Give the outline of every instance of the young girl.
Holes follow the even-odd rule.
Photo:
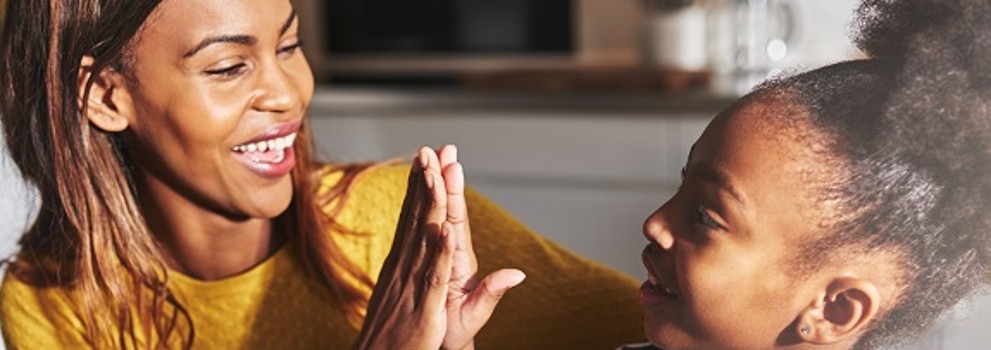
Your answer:
[[[910,341],[949,308],[990,284],[991,272],[991,120],[991,3],[984,0],[868,0],[858,9],[859,45],[871,58],[840,63],[766,83],[713,119],[689,153],[680,190],[645,221],[643,232],[649,243],[641,254],[649,276],[639,292],[646,319],[645,334],[655,346],[667,349],[758,349],[781,348],[872,349]],[[457,302],[431,309],[430,294],[448,292],[456,300],[462,288],[438,288],[382,276],[378,286],[404,286],[420,291],[404,302],[435,311],[423,322],[403,323],[423,334],[441,334],[422,348],[453,344],[473,329],[450,329],[463,315]],[[384,316],[367,317],[366,332],[411,318],[399,313]],[[428,271],[458,271],[458,260],[437,258]],[[382,304],[403,304],[401,296],[384,295]],[[426,252],[448,252],[449,245],[432,245]],[[390,314],[375,304],[369,310]]]
[[[0,112],[10,155],[27,181],[37,187],[42,204],[36,220],[20,241],[20,251],[8,265],[0,294],[0,325],[8,348],[348,348],[356,338],[373,283],[392,242],[407,173],[405,166],[340,164],[328,166],[314,165],[305,113],[314,88],[312,75],[298,44],[298,18],[288,0],[47,0],[7,0],[4,36],[0,42]],[[478,344],[495,348],[548,348],[603,347],[641,334],[633,280],[574,255],[534,234],[483,197],[467,191],[477,252],[486,259],[480,269],[487,272],[498,266],[520,266],[534,279],[505,299]],[[564,306],[598,317],[568,318]]]

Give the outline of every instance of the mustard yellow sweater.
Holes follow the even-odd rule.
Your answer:
[[[487,199],[469,190],[468,199],[473,238],[482,274],[499,267],[519,267],[529,275],[525,283],[506,294],[492,319],[476,340],[478,349],[613,349],[622,344],[643,341],[642,318],[635,295],[636,281],[578,256],[535,234]],[[189,313],[195,330],[194,349],[348,349],[359,330],[348,321],[342,310],[327,298],[322,286],[309,278],[289,249],[284,248],[259,265],[239,275],[216,281],[202,281],[174,272],[170,272],[170,286]],[[358,177],[338,221],[348,228],[369,234],[335,237],[353,261],[375,280],[389,250],[405,191],[408,166],[375,166]],[[0,325],[8,349],[90,348],[78,313],[62,288],[38,289],[7,275],[0,290]],[[323,191],[336,183],[342,174],[332,173],[323,179]]]

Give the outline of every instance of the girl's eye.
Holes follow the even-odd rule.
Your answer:
[[[246,69],[247,65],[244,63],[237,64],[221,68],[206,70],[205,73],[212,76],[227,77],[232,77],[237,75],[241,73]]]
[[[288,56],[294,54],[300,48],[302,43],[298,41],[296,43],[280,48],[277,51],[279,55],[284,55]]]
[[[722,225],[715,221],[708,212],[707,208],[701,205],[697,205],[695,210],[696,218],[696,223],[712,229],[723,229]]]

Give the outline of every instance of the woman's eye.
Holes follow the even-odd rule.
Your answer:
[[[301,42],[296,41],[296,43],[279,48],[277,52],[278,52],[279,55],[291,55],[295,53],[301,46]]]
[[[712,229],[720,229],[724,227],[714,220],[710,214],[705,206],[699,205],[695,209],[696,223]]]
[[[233,65],[229,66],[215,69],[210,69],[205,71],[205,73],[212,76],[229,77],[235,76],[241,73],[246,69],[247,65],[243,63]]]

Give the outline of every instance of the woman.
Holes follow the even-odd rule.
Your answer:
[[[643,232],[649,243],[641,254],[649,275],[641,290],[646,334],[653,344],[642,348],[689,349],[876,349],[911,342],[946,310],[991,285],[991,119],[991,3],[985,0],[866,0],[858,10],[859,45],[871,58],[844,62],[766,83],[719,115],[708,126],[690,151],[679,191],[645,220]],[[427,335],[421,349],[429,349],[472,334],[444,327],[459,315],[458,307],[426,314],[391,312],[378,305],[423,305],[422,310],[432,310],[431,298],[452,290],[383,275],[375,291],[381,296],[369,309],[389,316],[369,315],[365,332],[400,329]],[[430,259],[424,270],[440,276],[460,268],[442,239],[424,239]],[[390,259],[415,274],[418,266],[395,251]],[[403,288],[415,290],[406,296],[378,292]],[[411,244],[396,251],[417,252],[419,245]]]
[[[347,348],[357,336],[371,288],[391,244],[405,184],[406,166],[381,165],[313,165],[305,111],[313,91],[313,79],[298,44],[298,21],[289,0],[49,1],[9,0],[2,47],[3,125],[11,156],[26,179],[38,188],[42,203],[37,219],[21,239],[21,249],[8,268],[0,295],[0,326],[10,348],[147,348],[156,347],[255,348]],[[515,289],[478,342],[492,348],[547,348],[604,347],[639,333],[632,281],[537,237],[483,197],[467,191],[476,251],[488,262],[479,271],[492,271],[494,266],[517,266],[538,280]],[[564,303],[584,313],[605,316],[585,319],[565,317]]]

